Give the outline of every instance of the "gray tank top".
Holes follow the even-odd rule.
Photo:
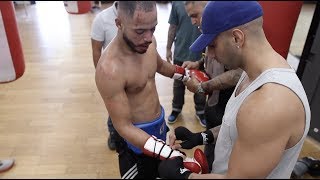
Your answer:
[[[221,127],[215,148],[215,159],[212,165],[212,173],[224,174],[227,172],[229,159],[230,157],[231,151],[238,136],[236,126],[236,117],[239,109],[243,101],[253,92],[260,87],[266,83],[277,83],[285,86],[292,90],[301,100],[304,106],[305,110],[305,115],[306,119],[305,128],[303,136],[298,143],[294,146],[290,148],[285,150],[283,155],[279,163],[270,173],[266,178],[274,178],[289,179],[299,155],[305,139],[309,130],[311,113],[307,97],[303,87],[294,70],[293,69],[279,68],[273,68],[265,71],[256,78],[245,90],[235,97],[235,93],[239,85],[242,81],[247,75],[244,71],[235,89],[226,106],[225,113],[222,121]]]

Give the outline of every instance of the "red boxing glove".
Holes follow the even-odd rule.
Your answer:
[[[197,148],[194,153],[194,159],[201,165],[202,173],[202,174],[206,174],[209,173],[209,168],[207,160],[205,155],[201,149]]]
[[[175,66],[175,72],[171,78],[173,79],[180,80],[184,82],[188,81],[190,77],[189,74],[189,70],[186,69],[180,66],[176,65]]]
[[[183,162],[184,167],[194,173],[201,174],[207,174],[209,170],[208,163],[206,158],[202,150],[198,148],[194,151],[194,157],[192,158],[186,157],[184,161]]]
[[[200,164],[195,160],[195,158],[186,157],[183,161],[183,166],[187,169],[194,173],[201,174],[202,172],[202,168]]]
[[[198,70],[189,70],[189,73],[191,77],[192,73],[199,82],[204,82],[209,80],[209,78],[206,74],[206,73],[203,72]]]
[[[163,140],[159,139],[158,140],[155,136],[151,136],[147,141],[144,146],[143,153],[147,155],[161,160],[172,159],[176,158],[177,157],[185,157],[184,153],[178,150],[174,150],[169,147]],[[194,158],[191,158],[187,157],[183,160],[183,164],[186,169],[194,173],[200,174],[207,171],[202,168],[205,167],[204,162],[206,162],[206,159],[203,153],[200,149],[196,149],[195,153],[194,154]]]

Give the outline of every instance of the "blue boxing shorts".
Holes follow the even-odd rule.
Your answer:
[[[168,130],[166,124],[164,116],[165,116],[164,110],[162,106],[161,107],[161,113],[159,117],[153,121],[145,123],[134,123],[133,125],[141,129],[150,135],[154,135],[155,136],[159,139],[162,139],[165,143],[166,141],[166,135]],[[125,140],[127,144],[129,149],[131,149],[134,153],[138,154],[142,154],[144,152],[137,147]]]

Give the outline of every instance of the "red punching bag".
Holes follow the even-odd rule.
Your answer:
[[[263,9],[264,13],[263,18],[263,28],[267,38],[273,48],[281,55],[286,59],[288,54],[292,38],[296,25],[301,9],[303,2],[301,1],[258,1],[261,5]]]
[[[64,1],[64,4],[67,12],[71,14],[83,14],[89,12],[91,9],[91,1]]]
[[[0,83],[13,81],[17,79],[23,75],[25,68],[23,53],[17,24],[16,19],[14,6],[12,1],[0,1]]]

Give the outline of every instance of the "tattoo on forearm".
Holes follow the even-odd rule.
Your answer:
[[[178,26],[174,25],[171,24],[169,27],[168,36],[167,44],[167,48],[170,48],[170,50],[174,41],[174,39],[176,35],[176,27]]]
[[[239,80],[242,73],[242,71],[241,69],[237,69],[235,70],[231,70],[224,73],[214,78],[206,83],[204,87],[203,87],[207,92],[211,92],[215,90],[222,90],[235,86]]]

